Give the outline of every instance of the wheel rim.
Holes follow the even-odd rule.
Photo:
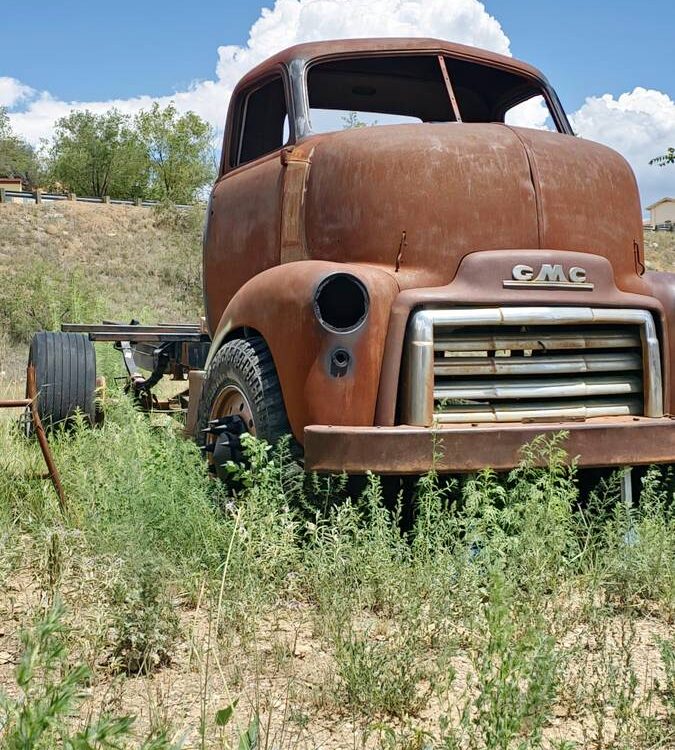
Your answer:
[[[209,428],[205,435],[205,446],[207,459],[211,473],[223,479],[221,466],[217,459],[220,442],[225,438],[227,444],[231,445],[230,440],[234,439],[238,442],[238,435],[242,433],[241,426],[247,432],[255,436],[256,432],[256,426],[249,400],[241,389],[232,384],[224,387],[217,395],[213,402],[209,415],[209,426],[216,425],[220,420],[235,419],[241,427],[233,430],[229,439],[224,432],[216,427]]]
[[[236,385],[228,385],[223,388],[214,400],[210,414],[210,421],[230,416],[239,416],[246,426],[247,431],[254,436],[256,435],[256,428],[252,410],[249,402],[245,394]]]

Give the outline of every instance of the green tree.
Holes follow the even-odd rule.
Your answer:
[[[150,110],[140,112],[136,119],[137,128],[149,161],[151,197],[176,203],[193,203],[198,197],[200,192],[214,177],[213,131],[210,125],[192,111],[180,116],[173,102],[163,109],[156,102]]]
[[[344,130],[348,129],[361,128],[366,127],[366,123],[362,121],[356,111],[350,111],[347,115],[343,115],[341,118],[343,124],[342,126]]]
[[[652,165],[664,166],[667,164],[675,164],[675,148],[671,147],[667,149],[665,154],[654,158],[650,160],[649,164]]]
[[[37,183],[40,170],[38,159],[34,150],[29,144],[13,133],[7,112],[5,108],[0,107],[0,177],[18,177],[28,186],[33,188]]]
[[[50,152],[50,175],[53,181],[67,191],[86,196],[109,196],[122,199],[145,197],[148,183],[148,167],[145,149],[129,118],[114,108],[98,116],[87,110],[73,112],[56,123],[54,137]]]

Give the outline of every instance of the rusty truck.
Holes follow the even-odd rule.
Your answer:
[[[241,435],[247,432],[272,443],[290,432],[308,471],[409,475],[425,471],[468,472],[489,466],[502,471],[518,464],[521,447],[540,434],[565,432],[567,452],[584,468],[675,462],[675,275],[646,269],[640,201],[635,178],[624,158],[608,148],[575,136],[555,91],[536,68],[508,57],[435,39],[365,39],[302,44],[285,50],[250,71],[232,92],[218,173],[208,204],[203,243],[204,320],[200,323],[152,326],[108,324],[64,326],[64,332],[37,334],[29,355],[37,370],[42,419],[57,423],[79,409],[92,420],[95,412],[95,354],[91,341],[113,341],[122,352],[134,393],[148,409],[162,406],[151,390],[166,374],[187,382],[176,406],[186,413],[186,430],[201,443],[215,474],[226,461],[241,459]]]

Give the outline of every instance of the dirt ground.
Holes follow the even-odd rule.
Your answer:
[[[467,696],[475,692],[472,657],[461,645],[464,633],[457,631],[457,648],[446,668],[453,678],[446,689],[430,692],[423,708],[402,720],[382,715],[361,716],[336,703],[333,689],[336,666],[333,652],[322,637],[316,612],[308,602],[286,600],[257,623],[246,640],[220,632],[217,613],[199,597],[193,602],[177,591],[173,603],[179,615],[181,636],[172,654],[172,663],[149,676],[125,676],[112,669],[101,608],[100,583],[81,568],[67,571],[58,586],[72,613],[68,618],[73,656],[91,664],[94,672],[78,721],[105,712],[135,715],[138,736],[164,729],[190,747],[200,747],[199,723],[205,718],[212,719],[218,710],[238,700],[234,722],[227,732],[209,732],[207,747],[228,747],[246,729],[248,716],[259,714],[266,747],[310,750],[388,747],[377,727],[385,725],[407,739],[437,732],[441,716],[458,721]],[[633,687],[623,686],[632,702],[648,701],[642,710],[663,719],[664,707],[648,695],[665,679],[657,642],[673,636],[673,624],[647,612],[637,620],[616,615],[595,625],[574,625],[582,602],[576,597],[560,602],[561,642],[575,657],[565,664],[565,687],[543,732],[543,748],[574,747],[613,748],[614,710],[606,705],[608,653],[617,661],[610,671],[618,682],[627,679],[621,668],[629,664],[639,678]],[[49,604],[50,594],[45,591],[44,570],[33,566],[11,572],[0,588],[0,689],[16,695],[14,675],[21,653],[19,631]],[[353,627],[383,642],[391,635],[388,620],[370,614],[359,619]],[[597,745],[597,735],[604,736],[607,744]],[[425,745],[395,745],[413,748]]]

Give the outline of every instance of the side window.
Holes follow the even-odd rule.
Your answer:
[[[545,99],[542,95],[536,95],[512,107],[505,111],[504,120],[507,125],[526,127],[544,130],[555,130],[548,106]]]
[[[284,85],[280,75],[244,95],[244,99],[239,119],[238,137],[234,139],[230,162],[233,167],[244,164],[282,147],[288,138],[288,116]]]

